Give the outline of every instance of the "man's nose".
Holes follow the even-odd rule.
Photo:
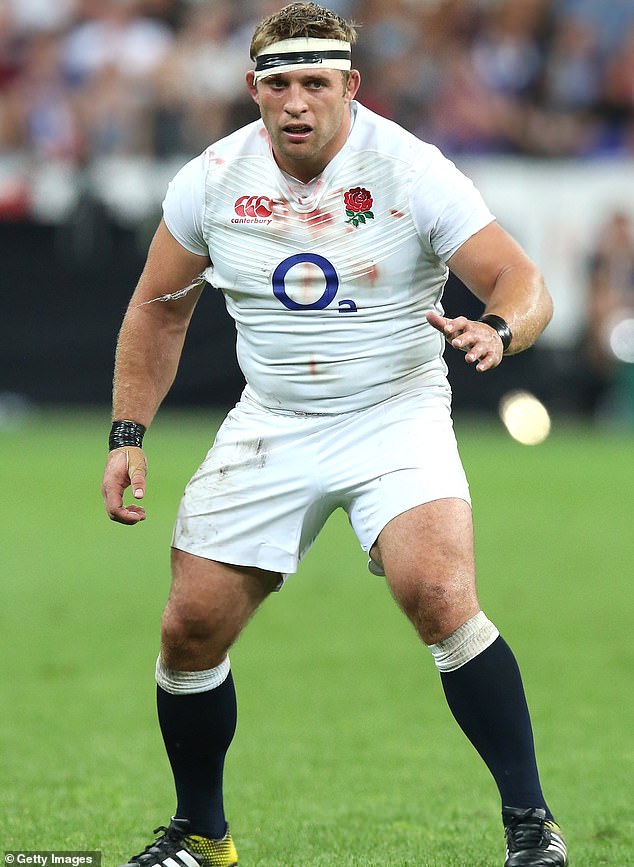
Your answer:
[[[295,84],[288,88],[286,103],[284,107],[286,112],[293,116],[297,116],[304,112],[307,107],[303,89],[300,85]]]

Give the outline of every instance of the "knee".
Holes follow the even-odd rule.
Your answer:
[[[225,658],[228,649],[223,643],[209,618],[197,608],[189,609],[177,609],[168,605],[163,615],[161,627],[161,657],[164,663],[174,669],[183,671],[202,667],[209,668],[215,666]]]
[[[169,644],[174,643],[178,644],[205,640],[209,636],[210,626],[208,619],[196,608],[190,610],[179,608],[169,605],[164,612],[161,625],[161,633],[163,642]]]
[[[410,587],[408,592],[400,595],[398,600],[404,612],[411,622],[424,642],[429,645],[436,643],[451,634],[467,620],[479,611],[479,605],[475,591],[471,591],[462,581],[452,582],[444,581],[440,582],[427,582],[423,585]]]

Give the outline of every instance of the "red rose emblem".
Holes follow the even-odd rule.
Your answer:
[[[370,193],[366,189],[359,187],[355,187],[344,194],[344,200],[346,209],[357,213],[370,211],[373,204],[373,199]]]
[[[372,211],[373,201],[372,195],[367,189],[360,187],[355,187],[344,193],[344,201],[347,218],[346,222],[351,224],[356,228],[360,223],[364,223],[370,219],[374,219],[374,215]]]

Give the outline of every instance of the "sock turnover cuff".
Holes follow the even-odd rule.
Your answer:
[[[230,663],[228,655],[216,668],[199,671],[192,671],[186,672],[173,670],[163,665],[160,654],[156,663],[155,678],[158,685],[166,692],[177,695],[182,694],[194,694],[212,690],[220,686],[228,677],[230,670]]]
[[[480,611],[446,638],[435,644],[429,646],[437,667],[442,672],[451,672],[463,666],[485,650],[499,637],[499,632],[493,623],[489,621],[484,612]]]

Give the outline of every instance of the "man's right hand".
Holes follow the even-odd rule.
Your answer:
[[[123,496],[126,489],[131,486],[133,495],[137,499],[142,499],[145,494],[146,487],[147,461],[142,449],[134,446],[126,446],[112,450],[109,454],[104,473],[102,488],[102,493],[107,513],[111,520],[128,525],[133,525],[146,519],[145,509],[134,504],[127,506],[123,505]]]

